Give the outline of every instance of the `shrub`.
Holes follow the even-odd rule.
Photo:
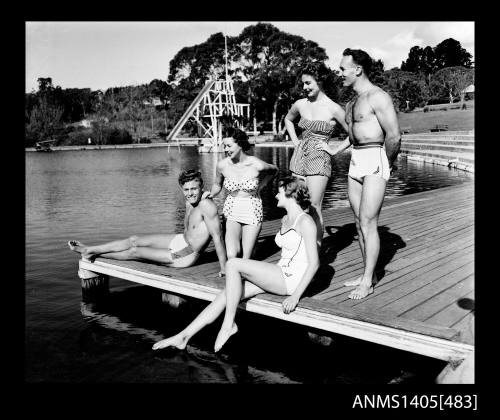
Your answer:
[[[78,130],[68,133],[66,138],[60,142],[61,145],[88,145],[88,140],[89,136],[92,140],[92,143],[96,143],[93,137],[92,129],[81,129],[83,130]]]
[[[128,144],[133,143],[132,137],[128,131],[124,129],[119,129],[115,127],[110,129],[105,129],[103,132],[104,144]]]

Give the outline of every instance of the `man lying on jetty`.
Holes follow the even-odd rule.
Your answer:
[[[184,233],[176,234],[157,234],[138,236],[134,235],[124,239],[93,246],[88,246],[78,241],[69,241],[68,244],[71,250],[81,254],[83,259],[92,259],[98,256],[119,260],[142,260],[158,262],[173,267],[182,268],[192,266],[197,260],[209,243],[211,238],[213,239],[220,266],[219,276],[225,275],[226,251],[216,204],[210,199],[202,198],[203,190],[203,180],[199,171],[193,170],[187,170],[180,173],[178,180],[186,201],[185,227]]]

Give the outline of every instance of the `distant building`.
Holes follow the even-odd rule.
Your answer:
[[[144,100],[143,103],[144,105],[161,106],[165,105],[166,101],[161,99],[157,97],[153,97],[155,98],[150,98],[150,100]]]
[[[92,127],[92,123],[96,121],[96,119],[84,119],[76,123],[74,123],[74,126],[78,127],[90,128]],[[109,121],[110,120],[106,117],[102,118],[103,122],[108,123]]]
[[[474,97],[475,88],[474,84],[472,84],[470,85],[461,91],[461,94],[465,96],[463,97],[466,99],[473,99]]]

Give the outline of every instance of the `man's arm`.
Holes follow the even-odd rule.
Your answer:
[[[396,112],[391,97],[385,92],[380,90],[368,97],[369,103],[373,109],[380,125],[384,132],[385,136],[385,146],[389,164],[392,167],[395,160],[400,150],[401,140],[400,130]]]
[[[221,270],[220,271],[221,274],[225,274],[225,265],[227,260],[226,249],[222,233],[217,207],[213,201],[205,199],[200,201],[199,205],[202,212],[203,218],[209,233],[213,239]]]

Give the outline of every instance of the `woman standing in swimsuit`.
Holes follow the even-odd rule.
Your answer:
[[[176,335],[153,344],[154,350],[171,346],[181,349],[185,348],[190,338],[204,327],[216,320],[225,308],[225,316],[214,346],[215,351],[219,351],[225,343],[238,329],[234,321],[238,304],[241,299],[246,299],[265,292],[287,296],[282,302],[283,312],[288,314],[294,311],[300,299],[319,268],[319,258],[316,243],[316,225],[310,215],[305,212],[310,206],[309,193],[303,181],[296,177],[286,177],[280,181],[279,191],[276,197],[278,201],[277,206],[286,209],[286,214],[282,219],[282,224],[275,238],[276,244],[282,248],[281,258],[277,264],[248,259],[236,258],[228,260],[226,267],[226,286],[208,306],[182,331]]]
[[[226,221],[226,231],[225,238],[227,255],[228,259],[236,257],[242,252],[242,258],[251,258],[257,238],[260,232],[263,218],[263,208],[260,192],[264,187],[278,172],[278,168],[246,153],[251,147],[247,134],[238,129],[232,128],[229,133],[230,137],[224,138],[224,149],[227,156],[217,164],[216,178],[208,197],[213,197],[220,193],[224,186],[228,192],[222,211]],[[262,181],[258,181],[261,174],[265,175]]]
[[[324,228],[321,208],[327,184],[332,172],[331,156],[323,148],[327,144],[336,124],[340,123],[347,133],[348,127],[345,121],[345,112],[338,104],[334,102],[323,92],[322,83],[328,71],[325,65],[320,63],[315,63],[304,68],[300,73],[301,82],[307,98],[300,99],[293,104],[285,118],[285,126],[295,147],[290,163],[290,169],[294,174],[304,179],[311,195],[311,212],[317,224],[318,246],[321,246]],[[303,131],[301,140],[297,136],[293,122],[300,115],[300,119],[298,125]]]

